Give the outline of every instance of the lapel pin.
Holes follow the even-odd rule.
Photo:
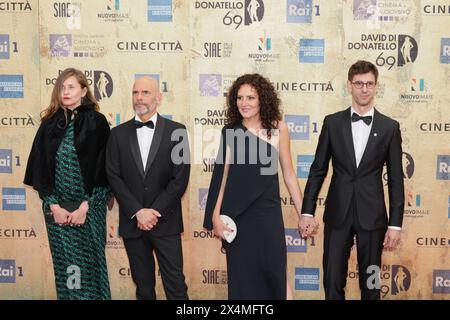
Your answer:
[[[377,135],[377,133],[374,133],[375,138]]]

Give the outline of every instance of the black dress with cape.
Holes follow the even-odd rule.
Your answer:
[[[210,185],[205,212],[204,227],[209,230],[213,228],[212,217],[219,193],[223,175],[226,150],[225,146],[228,145],[231,160],[220,213],[230,216],[237,224],[237,235],[232,243],[223,242],[223,246],[226,251],[228,280],[228,296],[229,300],[242,299],[248,300],[279,299],[286,299],[286,266],[287,260],[284,227],[281,206],[277,168],[278,164],[278,152],[271,144],[253,134],[241,124],[234,127],[225,126],[222,133],[220,146]]]

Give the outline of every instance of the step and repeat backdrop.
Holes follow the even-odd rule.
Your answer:
[[[245,73],[261,73],[273,82],[282,100],[283,119],[288,124],[291,140],[292,157],[301,189],[305,186],[324,116],[348,107],[352,99],[346,88],[347,69],[358,59],[370,60],[378,66],[380,87],[376,99],[377,109],[400,122],[403,140],[403,157],[406,203],[401,249],[383,254],[382,277],[382,299],[450,299],[450,93],[450,2],[445,0],[349,0],[337,1],[315,0],[129,0],[63,1],[39,0],[22,1],[0,1],[0,186],[2,198],[0,216],[0,299],[56,299],[54,276],[40,199],[35,191],[22,183],[29,150],[40,121],[39,112],[47,107],[57,75],[66,67],[77,67],[85,72],[103,113],[113,128],[132,117],[131,90],[134,79],[144,74],[157,78],[164,96],[159,112],[164,116],[185,124],[189,129],[193,163],[189,185],[183,200],[185,228],[183,239],[186,277],[191,299],[227,299],[227,270],[220,243],[202,225],[209,183],[219,142],[218,131],[224,124],[224,105],[227,89],[236,77]],[[323,224],[315,237],[306,241],[300,239],[296,228],[297,219],[292,200],[280,180],[288,259],[288,280],[296,299],[324,299],[322,262]],[[113,299],[135,299],[135,290],[122,240],[118,235],[118,204],[107,215],[107,260]],[[359,299],[356,252],[352,249],[347,282],[347,298]],[[320,194],[317,216],[321,220],[331,171]],[[158,299],[166,299],[158,274]]]

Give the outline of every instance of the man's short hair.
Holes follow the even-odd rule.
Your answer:
[[[349,69],[348,74],[348,81],[352,81],[354,76],[358,74],[365,74],[371,72],[374,74],[375,78],[375,82],[377,82],[378,76],[378,70],[376,66],[372,63],[368,61],[362,60],[358,60],[357,62],[352,65]]]

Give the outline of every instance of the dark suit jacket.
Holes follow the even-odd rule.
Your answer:
[[[126,238],[140,237],[143,231],[137,228],[137,218],[132,218],[141,208],[151,208],[156,210],[162,215],[157,224],[150,232],[157,237],[178,234],[183,232],[183,227],[181,198],[185,191],[188,183],[190,170],[189,148],[186,129],[184,125],[164,118],[158,114],[156,126],[145,170],[143,166],[138,143],[136,130],[133,119],[113,129],[109,138],[106,151],[106,169],[108,180],[119,205],[119,234]],[[184,156],[184,162],[178,164],[173,162],[171,157],[172,151],[177,155]]]
[[[404,200],[401,136],[398,122],[387,117],[375,110],[372,126],[368,142],[358,168],[356,167],[356,163],[352,136],[350,108],[325,117],[316,152],[305,189],[302,212],[315,214],[317,198],[328,170],[330,157],[332,161],[333,172],[325,206],[323,221],[332,226],[337,227],[343,223],[350,209],[352,197],[355,197],[356,214],[363,229],[372,230],[385,227],[388,225],[402,227]],[[389,198],[389,223],[385,206],[382,174],[384,163],[387,167]]]

